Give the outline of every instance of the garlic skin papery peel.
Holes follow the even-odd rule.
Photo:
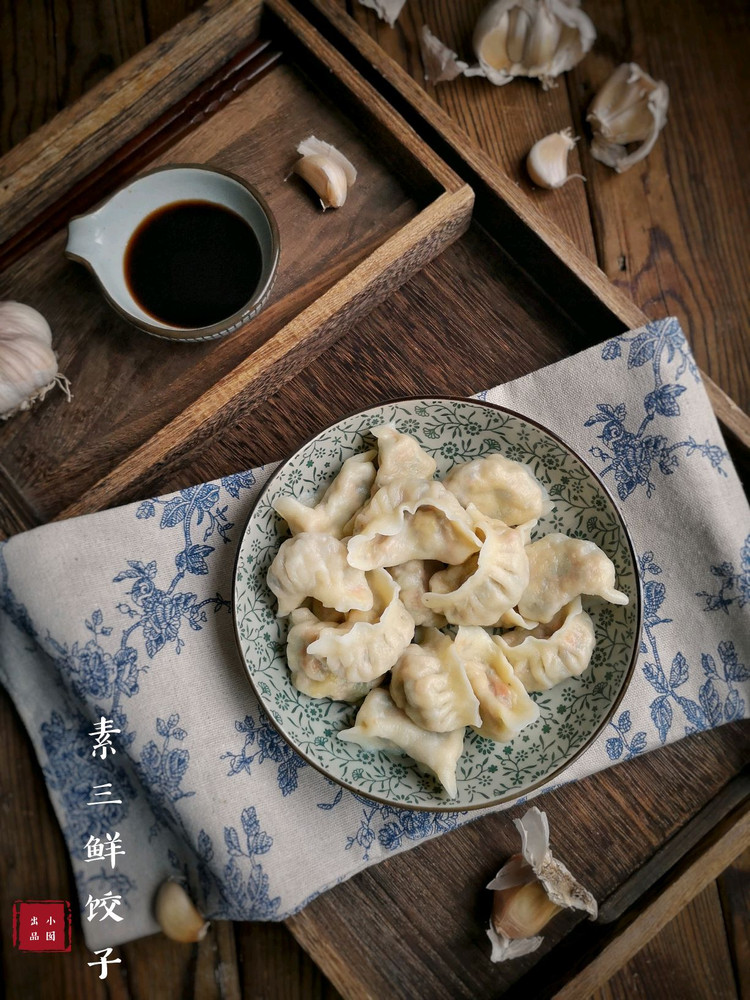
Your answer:
[[[331,207],[336,208],[343,206],[346,200],[349,188],[356,182],[357,171],[348,158],[332,145],[313,136],[309,136],[296,147],[300,158],[292,169],[315,190],[318,195],[324,210]]]
[[[28,409],[37,401],[42,399],[56,385],[62,388],[69,401],[71,397],[68,380],[58,372],[57,358],[51,346],[52,338],[50,327],[42,315],[32,307],[13,301],[2,301],[0,305],[0,419],[5,420],[22,410]]]
[[[374,10],[381,19],[386,21],[390,27],[393,27],[406,1],[407,0],[359,0],[360,4],[365,7]]]
[[[580,0],[494,0],[481,13],[474,28],[473,47],[479,65],[468,66],[444,45],[441,54],[442,69],[439,78],[431,77],[425,60],[426,77],[432,82],[451,79],[458,75],[486,77],[493,84],[501,86],[520,76],[539,79],[545,90],[555,86],[555,78],[574,67],[591,48],[596,37],[596,31],[590,19],[580,8]]]
[[[549,189],[561,188],[568,180],[575,178],[585,180],[582,174],[568,174],[567,163],[569,152],[574,148],[577,138],[572,136],[572,131],[569,127],[559,132],[551,134],[537,141],[528,154],[526,164],[530,178],[536,185]]]
[[[599,161],[621,173],[643,159],[649,154],[666,122],[669,103],[669,90],[665,82],[655,80],[634,63],[624,63],[618,67],[597,94],[590,107],[587,117],[593,131],[592,154]],[[638,147],[628,154],[626,146],[640,142]]]
[[[591,919],[596,919],[598,912],[596,900],[573,876],[566,867],[552,856],[549,845],[549,826],[546,814],[534,806],[521,818],[513,821],[521,836],[521,855],[510,859],[486,888],[500,893],[526,885],[540,884],[551,903],[560,908],[582,909],[586,911]],[[535,951],[542,944],[543,938],[537,935],[523,938],[511,937],[503,932],[502,925],[498,931],[491,921],[487,934],[492,944],[491,962],[500,962]],[[549,912],[543,915],[549,920]]]
[[[419,40],[425,80],[434,84],[450,81],[461,75],[467,74],[469,67],[467,63],[459,59],[457,54],[437,38],[425,23],[420,30]]]

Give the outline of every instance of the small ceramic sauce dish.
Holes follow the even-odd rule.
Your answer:
[[[108,301],[127,321],[149,334],[169,340],[198,341],[220,338],[238,329],[260,312],[269,297],[281,253],[278,229],[270,209],[258,191],[239,177],[215,168],[196,165],[176,165],[154,169],[123,186],[93,212],[73,218],[69,224],[65,255],[84,264],[92,271]]]

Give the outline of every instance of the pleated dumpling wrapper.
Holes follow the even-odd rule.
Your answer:
[[[338,738],[355,743],[367,750],[374,750],[404,753],[423,765],[438,778],[451,799],[457,794],[456,765],[463,751],[464,727],[445,733],[428,732],[417,725],[396,705],[385,688],[379,687],[372,690],[365,699],[357,715],[354,727],[338,732]]]

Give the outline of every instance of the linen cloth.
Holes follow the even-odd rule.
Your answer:
[[[367,866],[479,815],[397,810],[356,796],[334,784],[298,757],[268,723],[250,688],[235,645],[231,609],[233,564],[244,521],[273,467],[265,466],[161,497],[36,529],[10,539],[0,550],[0,672],[32,739],[70,852],[89,948],[112,946],[158,930],[150,909],[156,888],[169,875],[184,876],[202,912],[219,919],[282,919],[327,888]],[[639,660],[629,689],[610,725],[561,778],[571,781],[698,731],[747,716],[750,703],[750,511],[678,322],[666,318],[480,395],[548,425],[590,463],[618,498],[638,554],[644,597],[644,620]],[[96,735],[103,716],[118,733]]]

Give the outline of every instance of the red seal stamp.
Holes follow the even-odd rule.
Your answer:
[[[66,901],[52,900],[35,900],[23,901],[17,900],[13,905],[13,946],[19,950],[31,952],[69,952],[71,948],[72,917],[70,903]]]

